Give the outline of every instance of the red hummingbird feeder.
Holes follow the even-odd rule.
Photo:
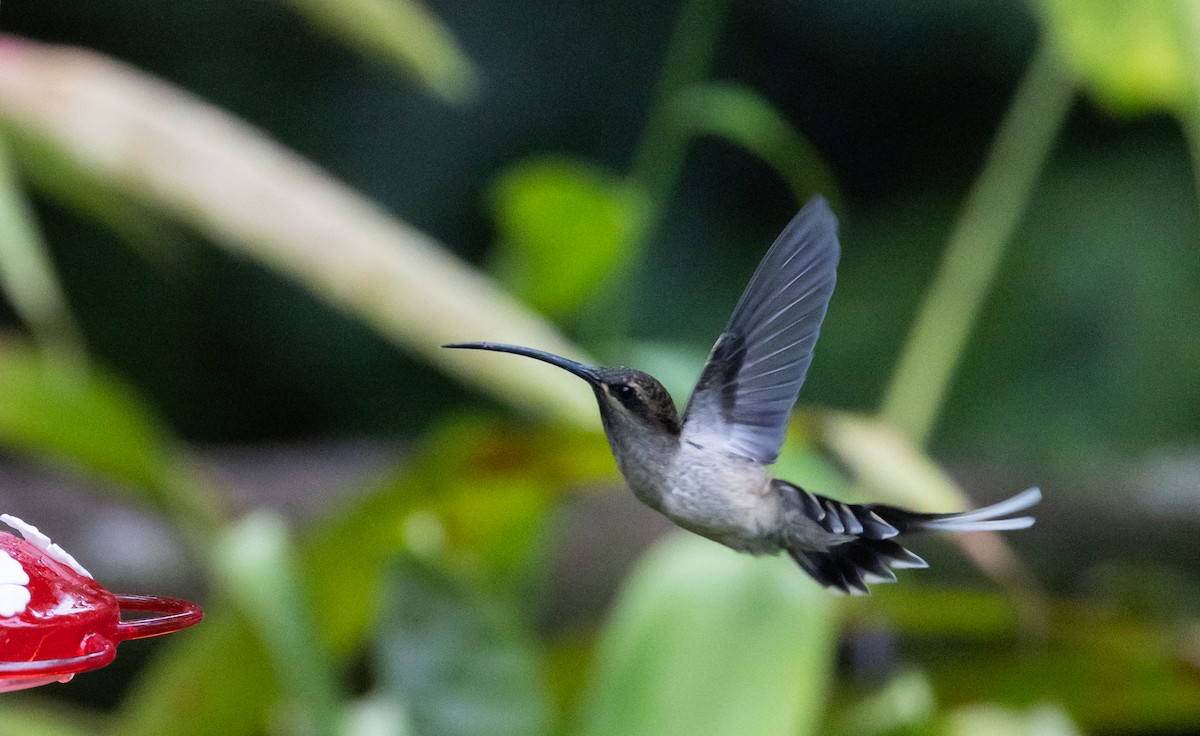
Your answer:
[[[35,527],[9,515],[0,515],[0,520],[22,536],[0,531],[0,692],[30,688],[57,681],[67,682],[76,674],[105,666],[112,662],[119,642],[172,633],[201,621],[202,611],[196,604],[179,599],[134,595],[114,595],[101,585],[74,558]],[[150,614],[123,620],[122,614]]]

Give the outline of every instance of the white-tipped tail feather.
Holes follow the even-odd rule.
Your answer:
[[[892,538],[918,532],[955,532],[1008,531],[1028,528],[1034,524],[1033,516],[1010,516],[1036,505],[1043,498],[1039,488],[1030,488],[996,504],[965,512],[936,514],[915,512],[880,504],[846,504],[811,493],[785,482],[776,481],[776,486],[788,504],[836,538],[845,539],[822,549],[813,549],[803,544],[788,548],[788,552],[803,569],[821,584],[837,591],[853,594],[868,593],[867,584],[895,581],[894,569],[927,567],[926,562]]]
[[[1033,516],[1024,516],[1009,518],[1000,518],[1028,509],[1041,501],[1042,495],[1040,489],[1033,487],[995,504],[971,511],[954,514],[937,515],[923,522],[917,523],[920,529],[932,531],[965,532],[1018,530],[1028,528],[1034,524],[1035,520]]]

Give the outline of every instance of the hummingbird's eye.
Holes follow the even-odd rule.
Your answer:
[[[611,391],[612,395],[619,401],[624,404],[628,405],[637,401],[637,393],[633,386],[629,384],[617,384],[612,386]]]

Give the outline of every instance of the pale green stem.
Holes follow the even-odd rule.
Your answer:
[[[1184,20],[1183,27],[1183,35],[1190,62],[1189,67],[1192,73],[1191,88],[1188,103],[1179,113],[1181,125],[1191,158],[1192,170],[1196,183],[1196,196],[1200,199],[1200,4],[1182,0],[1176,4]]]
[[[485,337],[587,359],[555,327],[425,234],[383,212],[376,205],[241,121],[163,82],[92,52],[46,45],[0,34],[0,126],[36,143],[28,150],[51,149],[77,172],[155,210],[176,217],[234,253],[249,257],[293,280],[436,366],[510,403],[575,425],[593,427],[596,403],[573,376],[546,366],[514,369],[511,360],[442,349],[441,344]]]
[[[636,228],[630,236],[629,258],[608,281],[609,287],[583,326],[592,338],[608,339],[625,337],[634,306],[630,298],[631,284],[637,284],[649,241],[657,232],[682,168],[691,133],[672,121],[672,104],[677,92],[707,79],[730,0],[686,0],[681,7],[656,87],[655,98],[630,168],[628,179],[646,196],[646,204]]]
[[[1186,112],[1180,115],[1182,131],[1187,144],[1191,162],[1192,171],[1195,182],[1196,196],[1200,199],[1200,110]]]
[[[1074,90],[1071,81],[1061,72],[1051,51],[1044,45],[1035,55],[994,140],[981,173],[970,192],[948,241],[943,258],[925,297],[883,400],[881,416],[921,446],[928,440],[953,379],[969,335],[997,273],[1004,251],[1031,197],[1035,185],[1069,112]]]
[[[315,614],[305,596],[293,545],[283,519],[267,512],[255,512],[228,528],[213,550],[213,567],[222,585],[254,627],[269,652],[285,699],[300,719],[297,731],[316,736],[336,736],[340,719],[345,706],[338,673],[316,632]]]
[[[421,84],[429,91],[452,103],[472,102],[478,94],[480,83],[479,70],[457,42],[450,29],[421,2],[414,0],[281,0],[308,18],[311,22],[360,52],[387,60]]]
[[[631,167],[630,178],[653,198],[652,206],[660,212],[674,186],[682,165],[690,133],[672,123],[671,103],[676,93],[707,78],[730,0],[687,0],[681,9],[658,82],[654,102]]]
[[[81,342],[64,297],[31,211],[18,183],[4,140],[0,137],[0,288],[15,311],[43,347],[63,349],[79,354]]]

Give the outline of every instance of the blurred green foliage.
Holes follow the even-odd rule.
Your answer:
[[[638,570],[628,581],[599,646],[594,688],[584,712],[583,734],[594,736],[640,733],[673,734],[714,733],[792,734],[816,732],[829,678],[833,649],[831,600],[814,586],[796,586],[792,566],[782,559],[765,565],[694,538],[679,536],[661,545],[643,560]]]
[[[1185,109],[1195,101],[1194,62],[1189,30],[1195,12],[1188,3],[1164,3],[1151,0],[1038,0],[1036,6],[1045,16],[1047,30],[1068,61],[1100,101],[1123,113],[1134,113]]]
[[[451,32],[417,0],[351,0],[339,2],[324,0],[289,0],[290,4],[313,23],[334,35],[342,37],[360,52],[372,54],[395,64],[431,92],[451,102],[466,102],[477,93],[479,71],[455,41]]]
[[[451,736],[478,734],[516,735],[546,733],[549,725],[549,703],[542,680],[536,642],[515,600],[510,598],[486,597],[443,575],[409,565],[393,571],[373,650],[379,674],[378,689],[407,707],[407,718],[414,733]]]
[[[510,290],[539,311],[553,317],[567,317],[586,304],[627,258],[632,233],[641,217],[639,194],[612,175],[581,162],[560,159],[522,161],[500,174],[493,187],[492,205],[497,227],[498,251],[494,270]],[[570,268],[564,268],[560,254],[568,243],[572,252]]]
[[[671,100],[671,115],[675,124],[690,137],[707,135],[742,147],[769,165],[789,187],[797,202],[805,202],[816,193],[825,196],[833,207],[840,209],[840,194],[836,181],[810,143],[801,137],[792,125],[763,96],[746,87],[725,83],[696,84],[679,90]]]
[[[673,388],[685,384],[775,227],[814,190],[840,201],[845,249],[840,284],[805,399],[860,412],[808,410],[797,418],[778,472],[825,492],[940,508],[965,501],[957,483],[923,449],[931,435],[940,454],[1017,469],[1047,468],[1082,490],[1139,451],[1196,440],[1200,414],[1200,270],[1196,269],[1200,28],[1189,3],[1037,0],[1027,13],[1006,5],[734,4],[719,0],[560,9],[544,3],[427,7],[410,0],[307,0],[285,4],[171,4],[138,35],[121,16],[143,6],[122,0],[107,11],[7,0],[0,24],[29,38],[104,48],[173,81],[162,82],[100,56],[10,36],[0,39],[0,281],[11,327],[0,336],[0,448],[108,484],[118,500],[157,513],[178,532],[210,592],[203,625],[159,643],[111,712],[60,703],[55,687],[0,699],[0,734],[692,734],[1038,734],[1186,732],[1200,728],[1196,611],[1182,605],[1122,606],[1125,589],[1040,591],[1030,570],[994,539],[964,549],[989,577],[987,593],[912,576],[866,600],[836,601],[783,560],[752,560],[686,535],[663,539],[633,566],[610,607],[584,620],[546,621],[556,530],[581,489],[620,486],[585,392],[568,378],[437,350],[441,341],[514,340],[584,358],[555,324],[570,326],[589,349],[654,370]],[[399,433],[413,446],[395,468],[294,528],[270,509],[236,509],[231,492],[195,461],[190,442],[345,432]],[[442,372],[546,422],[461,415]],[[174,43],[200,20],[224,29],[222,54]],[[1115,114],[1165,114],[1137,127],[1075,102],[1081,88]],[[328,397],[358,410],[344,426],[322,407]],[[1032,561],[1069,578],[1090,562]],[[279,401],[258,401],[271,423],[238,402],[266,390]],[[589,548],[568,574],[598,574]],[[195,343],[164,372],[161,353]]]
[[[150,495],[168,486],[171,471],[168,449],[152,416],[129,388],[97,371],[87,372],[75,362],[40,353],[28,345],[8,342],[0,350],[0,430],[6,447],[35,452],[53,460],[105,476],[126,488]]]

